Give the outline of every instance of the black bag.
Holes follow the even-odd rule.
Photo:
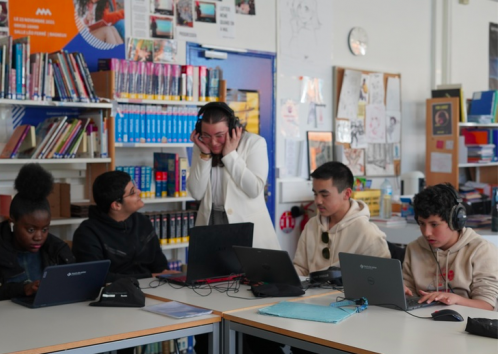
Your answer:
[[[471,334],[488,337],[494,338],[498,338],[498,319],[476,318],[471,318],[469,316],[465,330]]]
[[[280,297],[299,296],[305,294],[305,291],[299,287],[286,284],[258,284],[251,286],[252,293],[257,297]]]
[[[139,287],[137,279],[130,277],[128,278],[121,278],[106,286],[104,288],[101,294],[99,301],[88,304],[91,306],[118,307],[145,307],[145,295]]]

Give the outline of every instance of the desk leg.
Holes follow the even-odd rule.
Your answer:
[[[236,332],[230,328],[230,323],[232,322],[225,320],[223,317],[222,321],[223,337],[222,346],[223,344],[223,349],[222,353],[225,354],[232,354],[236,353]],[[241,349],[241,343],[240,346],[238,349]]]
[[[216,354],[221,353],[221,333],[220,328],[221,324],[219,323],[214,323],[213,325],[212,323],[213,329],[213,330],[209,335],[209,342],[208,340],[209,348],[209,354]]]

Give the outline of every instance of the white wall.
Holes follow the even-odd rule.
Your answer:
[[[468,5],[461,5],[456,1],[451,2],[451,33],[449,33],[451,52],[450,73],[450,83],[461,83],[463,88],[465,97],[470,99],[474,91],[483,91],[488,89],[488,82],[489,70],[488,66],[489,56],[489,22],[498,23],[498,2],[490,0],[471,0]]]

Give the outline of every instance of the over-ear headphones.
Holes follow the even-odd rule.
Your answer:
[[[459,195],[454,188],[447,184],[440,184],[435,186],[443,190],[444,190],[452,196],[455,204],[451,210],[448,217],[448,224],[451,230],[455,231],[460,230],[464,228],[466,223],[467,217],[465,206],[462,204],[462,199]]]
[[[227,119],[229,131],[230,135],[232,135],[232,131],[237,127],[241,127],[241,124],[239,120],[235,115],[233,110],[224,102],[210,102],[203,106],[202,106],[198,112],[196,126],[195,124],[195,129],[198,134],[201,134],[201,125],[203,117],[204,112],[208,110],[214,109],[218,109],[223,111],[227,115]]]

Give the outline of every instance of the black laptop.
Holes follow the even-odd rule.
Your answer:
[[[187,265],[187,274],[161,274],[156,277],[172,283],[188,286],[226,281],[232,280],[241,276],[242,273],[240,264],[232,248],[234,245],[251,247],[253,242],[253,235],[254,223],[235,223],[235,224],[200,226],[189,229],[189,245]]]
[[[419,297],[417,296],[409,297],[405,295],[401,264],[398,259],[391,259],[339,252],[339,258],[342,271],[342,275],[345,297],[349,299],[356,299],[365,297],[370,305],[375,305],[408,311],[413,309],[442,304],[438,302],[424,303],[418,303]]]
[[[102,287],[105,283],[105,279],[107,275],[110,264],[110,260],[102,260],[97,261],[51,266],[46,267],[43,271],[38,290],[34,296],[27,297],[13,298],[11,300],[16,303],[31,308],[37,308],[65,304],[91,300],[95,300],[98,296]]]
[[[240,262],[247,279],[253,282],[259,282],[275,284],[285,284],[301,288],[301,282],[290,257],[287,251],[234,246],[234,250]]]

